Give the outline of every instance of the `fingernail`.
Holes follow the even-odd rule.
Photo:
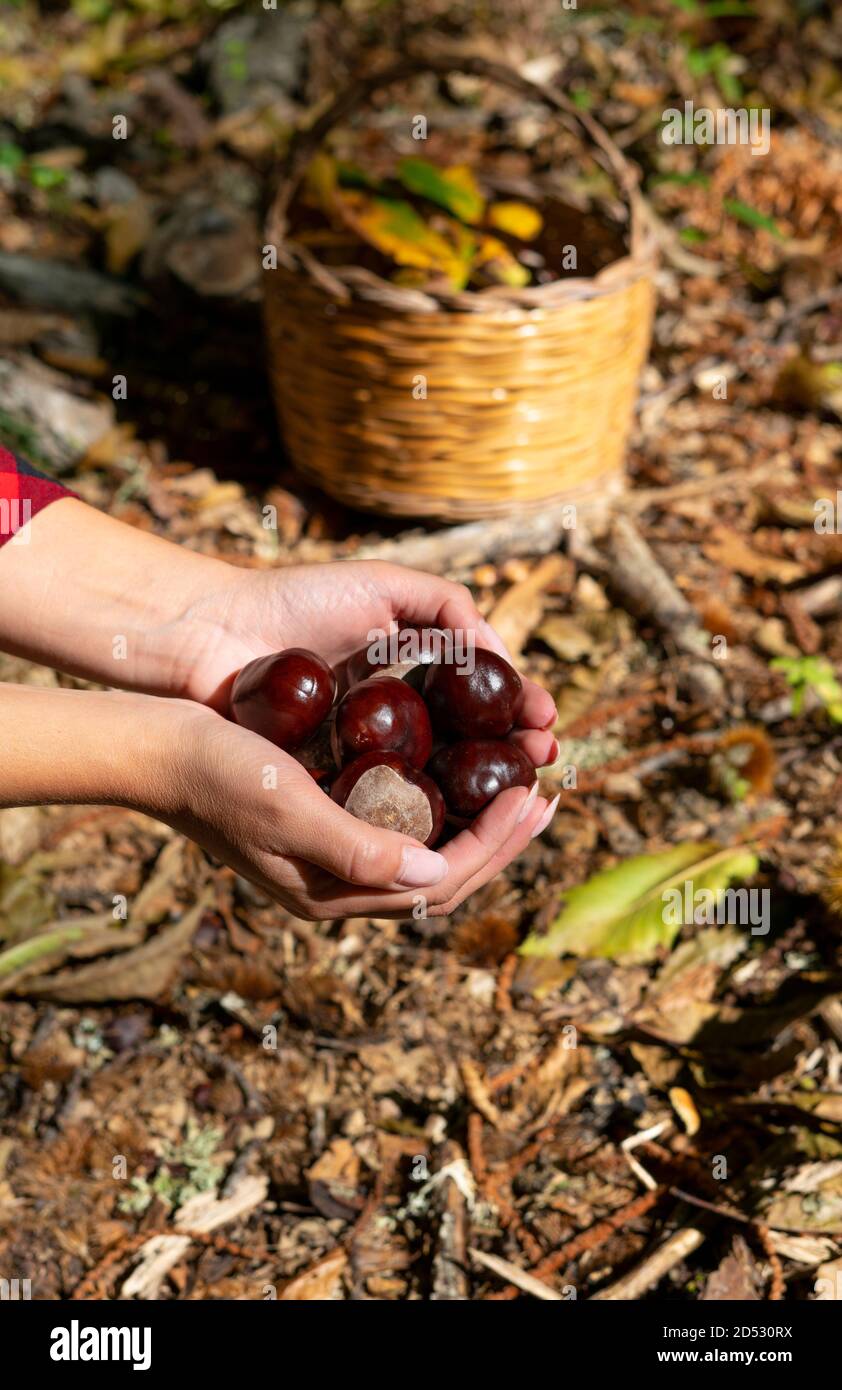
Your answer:
[[[540,835],[548,826],[554,814],[560,799],[560,794],[558,794],[549,805],[538,824],[533,831],[531,837],[533,839]]]
[[[516,824],[520,824],[524,821],[531,810],[537,796],[538,788],[537,779],[533,784],[517,816]]]
[[[448,863],[442,855],[422,847],[409,846],[403,852],[402,862],[396,882],[405,887],[430,886],[441,881],[448,872]]]
[[[560,745],[557,739],[553,738],[551,748],[548,757],[548,764],[555,762],[559,755],[560,749]]]

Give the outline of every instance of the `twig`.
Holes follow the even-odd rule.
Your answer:
[[[483,1189],[488,1176],[488,1170],[482,1140],[482,1116],[475,1111],[468,1116],[468,1150],[470,1164],[477,1186]]]
[[[614,1233],[638,1218],[654,1206],[666,1190],[662,1185],[637,1197],[598,1223],[569,1240],[556,1251],[542,1260],[529,1272],[538,1279],[548,1279],[560,1268],[606,1242]],[[517,1287],[510,1286],[491,1297],[496,1301],[507,1301],[517,1296]]]
[[[469,1253],[474,1262],[497,1274],[519,1289],[545,1301],[564,1301],[563,1296],[532,1275],[519,1269],[516,1265],[499,1257],[471,1248]]]
[[[648,1256],[634,1269],[617,1281],[592,1296],[591,1301],[635,1301],[662,1280],[668,1272],[702,1245],[706,1237],[706,1231],[699,1227],[686,1227],[668,1237],[652,1254]]]
[[[461,1064],[462,1077],[467,1095],[476,1110],[485,1117],[494,1128],[500,1129],[504,1127],[501,1113],[491,1100],[485,1083],[477,1066],[468,1058],[463,1058]]]
[[[608,571],[624,607],[638,617],[652,621],[661,632],[670,637],[677,647],[691,658],[683,675],[683,682],[691,698],[717,705],[723,698],[724,688],[721,675],[713,666],[708,635],[702,631],[695,612],[657,560],[648,544],[628,516],[614,517],[607,556]]]
[[[435,1252],[432,1263],[432,1282],[431,1301],[466,1301],[469,1297],[469,1283],[465,1270],[468,1216],[465,1195],[457,1181],[450,1176],[444,1177],[436,1195],[440,1215]],[[454,1141],[447,1141],[442,1150],[442,1166],[445,1170],[457,1163],[465,1164],[462,1151]]]
[[[500,967],[495,994],[495,1008],[497,1012],[504,1015],[512,1012],[511,988],[518,965],[518,955],[512,951],[503,961]]]
[[[480,564],[506,558],[543,555],[557,549],[565,536],[575,537],[577,530],[568,530],[571,519],[570,504],[575,503],[577,523],[580,517],[594,533],[605,527],[613,512],[640,513],[651,507],[662,507],[676,500],[726,489],[730,496],[741,493],[761,480],[792,471],[792,464],[777,461],[760,464],[753,468],[728,469],[713,475],[659,488],[605,491],[598,496],[571,497],[568,501],[546,505],[533,512],[446,527],[434,532],[413,530],[390,539],[366,544],[348,553],[350,558],[383,560],[434,573],[466,577]]]

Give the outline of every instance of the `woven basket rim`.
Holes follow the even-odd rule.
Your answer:
[[[298,145],[291,150],[287,171],[266,219],[266,241],[276,249],[278,265],[293,273],[302,274],[339,304],[355,299],[407,314],[441,312],[499,313],[506,310],[542,310],[611,293],[654,271],[658,241],[636,184],[636,170],[606,132],[590,116],[570,108],[569,113],[602,148],[621,171],[620,181],[629,206],[628,251],[593,275],[559,279],[543,285],[521,287],[491,286],[476,290],[450,291],[445,289],[421,291],[398,285],[373,272],[354,265],[329,267],[286,234],[288,197],[300,174],[304,156],[314,147],[312,138],[320,129],[325,133],[339,116],[352,109],[357,99],[350,93],[347,100],[340,97],[311,131],[301,131]],[[458,55],[448,58],[419,55],[419,64],[440,71],[453,70],[474,71],[494,82],[509,81],[559,111],[569,105],[562,96],[494,63]],[[360,83],[360,89],[375,90],[381,80],[391,82],[398,66],[384,72],[374,73]]]
[[[592,276],[577,276],[525,288],[493,286],[474,291],[422,291],[396,285],[373,272],[357,266],[326,267],[292,239],[278,245],[278,264],[294,275],[306,273],[315,288],[322,290],[329,299],[343,304],[353,299],[374,304],[394,312],[410,314],[446,311],[498,314],[513,310],[530,311],[545,310],[614,293],[644,276],[654,274],[657,242],[647,229],[638,248],[610,263]]]

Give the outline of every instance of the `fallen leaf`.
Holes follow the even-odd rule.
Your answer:
[[[726,569],[762,583],[771,582],[788,585],[804,577],[807,572],[804,566],[788,559],[763,555],[752,549],[738,532],[726,527],[718,527],[712,538],[702,547],[708,558],[721,565]]]
[[[206,893],[178,923],[160,932],[137,948],[100,960],[78,970],[66,970],[54,975],[42,975],[26,981],[21,992],[29,996],[67,1003],[90,1003],[126,999],[158,999],[170,984],[203,914],[211,902],[211,893]]]
[[[721,928],[705,928],[689,940],[681,942],[663,966],[648,990],[632,1020],[636,1026],[673,1043],[688,1043],[712,1017],[716,1016],[719,1006],[711,1002],[724,970],[748,947],[749,937],[745,931],[735,926]]]
[[[310,1199],[319,1212],[328,1219],[350,1220],[358,1215],[363,1201],[358,1190],[360,1161],[350,1142],[343,1137],[334,1140],[307,1173]]]
[[[770,1200],[763,1208],[763,1219],[767,1225],[776,1229],[800,1233],[842,1234],[842,1161],[836,1160],[828,1163],[807,1165],[788,1181],[783,1192]]]
[[[341,1277],[348,1263],[348,1258],[343,1248],[338,1248],[317,1261],[307,1269],[294,1277],[278,1296],[278,1301],[330,1301],[335,1297],[341,1285]]]
[[[759,1301],[762,1283],[756,1263],[743,1238],[739,1235],[734,1237],[731,1251],[708,1278],[701,1301]]]
[[[594,639],[581,623],[572,617],[560,614],[549,614],[535,631],[535,636],[548,645],[556,656],[565,661],[575,662],[591,655],[595,647]]]
[[[669,947],[681,928],[684,912],[675,905],[691,893],[706,890],[713,895],[712,902],[718,904],[731,879],[751,877],[757,870],[757,856],[746,846],[722,847],[712,842],[690,842],[656,854],[635,857],[599,873],[567,894],[564,908],[545,935],[531,934],[519,949],[525,956],[557,956],[568,954],[584,957],[605,957],[631,962],[650,961],[661,947]]]
[[[490,613],[488,620],[516,659],[527,639],[539,622],[545,605],[546,591],[555,580],[567,570],[566,558],[559,554],[551,554],[537,563],[525,578],[513,584],[502,596]]]

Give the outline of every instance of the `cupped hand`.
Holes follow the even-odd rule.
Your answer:
[[[513,788],[500,794],[471,825],[436,852],[397,832],[370,827],[338,807],[297,762],[266,740],[197,705],[178,702],[181,715],[176,768],[171,769],[165,785],[178,788],[176,799],[150,809],[263,889],[297,917],[318,920],[355,915],[430,918],[450,913],[462,900],[502,870],[546,824],[552,809],[536,789]]]
[[[232,570],[229,587],[209,593],[191,608],[184,622],[184,640],[193,650],[186,695],[224,713],[236,672],[254,658],[296,645],[316,651],[339,671],[349,656],[369,643],[372,631],[389,631],[399,620],[420,626],[473,633],[476,644],[510,659],[501,640],[480,614],[467,587],[426,573],[379,561],[347,562],[285,567],[262,572]],[[554,739],[548,731],[557,714],[552,697],[537,684],[524,679],[524,698],[519,717],[519,730],[512,735],[538,767],[553,757]]]

